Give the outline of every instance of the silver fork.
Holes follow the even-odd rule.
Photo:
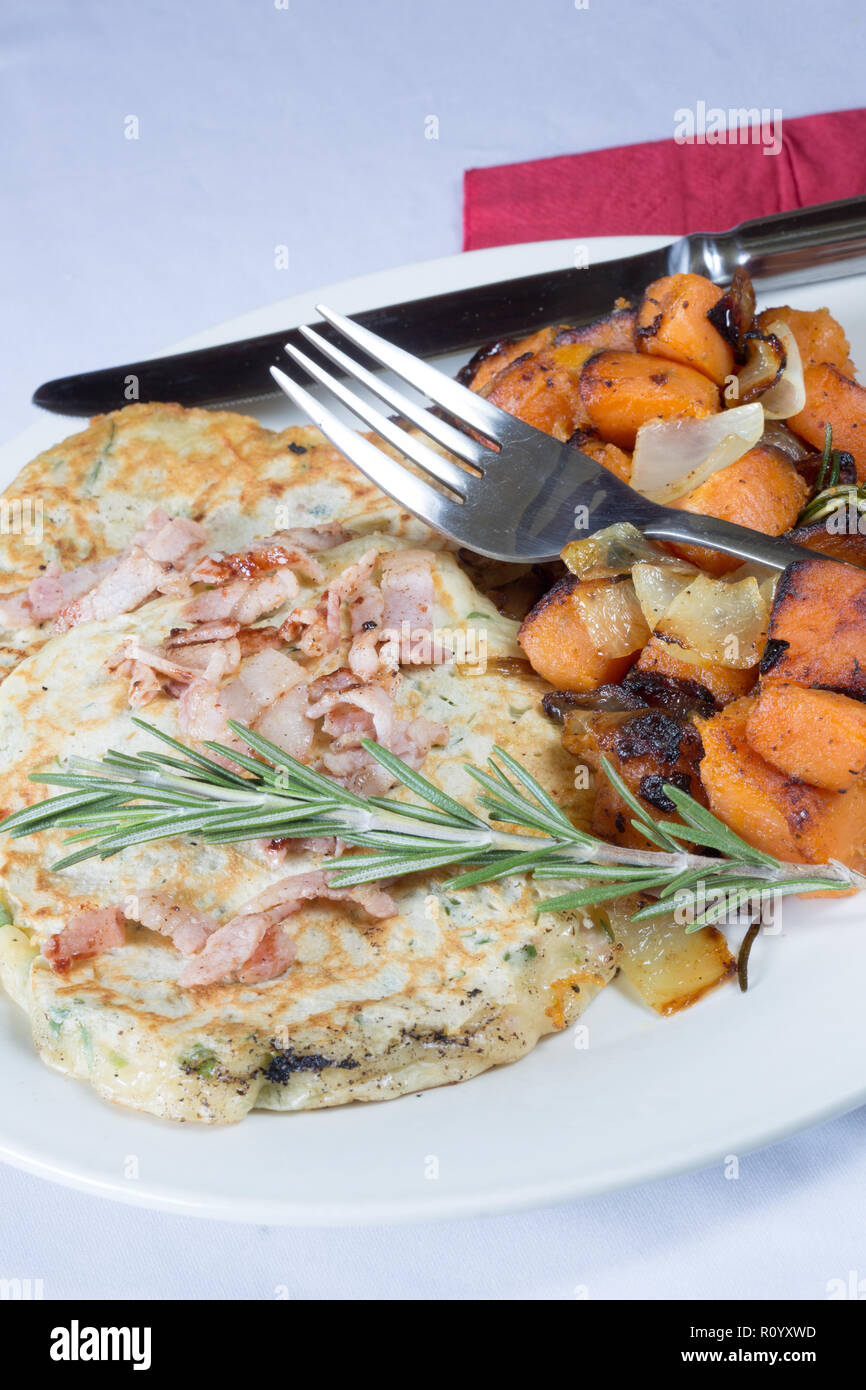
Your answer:
[[[443,456],[364,399],[300,350],[287,343],[291,356],[350,411],[439,485],[435,486],[388,456],[278,368],[269,369],[278,385],[336,447],[378,487],[407,510],[463,546],[492,558],[517,562],[550,560],[558,556],[566,543],[618,522],[629,521],[650,538],[694,544],[781,570],[794,561],[817,553],[732,523],[671,508],[650,501],[586,455],[515,418],[435,368],[352,321],[320,304],[316,311],[356,347],[371,356],[465,428],[459,428],[407,397],[307,326],[300,331],[323,356],[463,462],[465,467]],[[487,446],[466,432],[468,428],[492,442]]]

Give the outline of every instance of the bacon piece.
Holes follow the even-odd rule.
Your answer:
[[[282,530],[278,533],[288,543],[313,552],[327,551],[352,539],[355,533],[346,529],[337,522],[328,522],[309,527],[293,527]]]
[[[298,593],[298,582],[292,571],[285,569],[256,580],[236,579],[218,588],[211,589],[194,597],[184,608],[183,616],[193,622],[217,619],[232,619],[243,625],[254,623],[259,617],[278,608]]]
[[[60,932],[49,937],[42,947],[42,953],[56,973],[66,973],[74,960],[95,956],[104,950],[123,945],[126,939],[123,913],[117,906],[102,909],[90,910],[74,916]]]
[[[267,648],[281,649],[283,644],[279,634],[279,629],[274,626],[265,625],[257,627],[245,627],[238,630],[237,636],[242,656],[247,657]]]
[[[229,620],[215,620],[199,624],[193,628],[174,628],[162,644],[163,650],[170,650],[174,648],[196,643],[203,643],[231,638],[239,634],[240,626],[237,622]]]
[[[252,728],[263,710],[301,682],[304,673],[302,668],[284,653],[269,648],[249,658],[241,667],[238,676],[221,690],[204,678],[195,678],[179,698],[178,721],[181,731],[198,741],[215,740],[240,749],[247,748],[235,735],[226,730],[226,719],[231,718]]]
[[[139,894],[136,903],[136,920],[143,926],[169,938],[177,949],[185,956],[195,955],[203,949],[209,936],[218,929],[218,924],[211,915],[178,903],[166,895],[158,893]]]
[[[432,746],[447,746],[449,735],[448,726],[444,723],[432,721],[423,716],[407,721],[397,720],[391,750],[414,769],[421,767]]]
[[[360,682],[358,677],[347,667],[340,667],[318,678],[309,685],[310,700],[317,701],[324,695],[331,692],[357,688]]]
[[[196,679],[183,690],[178,699],[178,724],[181,731],[197,742],[203,742],[207,740],[222,741],[225,730],[226,712],[220,701],[220,690],[203,679]]]
[[[357,733],[357,737],[373,737],[386,748],[390,748],[396,718],[393,698],[379,686],[365,686],[326,694],[308,710],[308,715],[312,720],[323,716],[323,732],[346,744],[351,733]]]
[[[345,889],[330,889],[322,869],[285,878],[272,885],[247,903],[241,912],[210,936],[202,952],[185,967],[178,981],[184,987],[197,987],[222,981],[249,966],[253,968],[256,955],[267,933],[301,908],[305,902],[317,899],[357,902],[372,918],[384,918],[397,914],[397,906],[386,892],[363,885]]]
[[[297,948],[293,939],[281,925],[269,927],[256,949],[238,974],[239,981],[244,984],[262,983],[282,975],[295,960],[297,953]]]
[[[227,554],[220,553],[207,556],[197,564],[190,578],[212,584],[221,584],[232,578],[255,579],[283,567],[295,569],[313,581],[321,580],[323,572],[318,562],[300,548],[287,546],[277,536],[254,541],[248,550]]]
[[[208,540],[207,532],[201,525],[185,517],[172,517],[161,508],[157,508],[148,517],[143,528],[134,536],[129,548],[141,548],[157,563],[176,569],[186,568],[197,559]]]
[[[138,706],[147,703],[164,689],[176,693],[196,679],[215,684],[226,675],[237,670],[240,664],[240,645],[235,639],[186,646],[178,649],[183,659],[181,663],[162,653],[142,647],[135,638],[127,638],[106,664],[110,670],[116,670],[130,681],[129,699],[131,705]]]
[[[297,629],[306,629],[300,639],[300,648],[305,655],[318,656],[333,651],[338,647],[341,633],[341,612],[343,603],[354,605],[369,598],[369,589],[366,593],[379,553],[372,547],[337,575],[323,593],[315,609],[297,608],[292,611],[280,631],[285,640],[293,640]]]
[[[18,629],[34,625],[39,621],[34,615],[29,596],[29,590],[23,590],[0,595],[0,624],[9,628]]]
[[[384,604],[384,627],[401,632],[403,623],[409,623],[412,632],[432,632],[434,604],[433,567],[435,558],[432,552],[424,550],[397,550],[383,555],[381,565],[381,588]]]
[[[314,733],[314,724],[308,713],[308,691],[304,683],[299,683],[275,699],[256,719],[254,727],[256,732],[299,761],[307,761]]]
[[[269,841],[261,842],[269,860],[275,865],[281,864],[290,853],[306,853],[316,855],[333,855],[337,847],[337,839],[333,836],[281,837]]]
[[[61,610],[55,619],[54,632],[61,633],[85,621],[107,619],[132,610],[147,599],[157,588],[164,572],[161,566],[139,547],[133,547],[95,586]]]

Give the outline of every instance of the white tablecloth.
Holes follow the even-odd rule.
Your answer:
[[[35,418],[29,392],[47,377],[145,354],[207,325],[317,284],[460,249],[461,175],[466,167],[670,136],[677,107],[780,107],[785,117],[861,104],[865,16],[846,0],[761,5],[733,0],[723,10],[671,0],[663,7],[622,0],[534,0],[449,0],[409,5],[401,0],[93,0],[6,0],[2,13],[0,288],[3,322],[2,421],[7,437]],[[713,1170],[559,1210],[429,1227],[313,1232],[199,1222],[113,1205],[0,1169],[0,1278],[42,1278],[47,1296],[219,1298],[572,1298],[584,1288],[590,1297],[825,1297],[828,1281],[866,1277],[863,1241],[866,1112],[859,1111],[743,1161],[737,1182]],[[429,116],[438,117],[438,140],[424,138]]]

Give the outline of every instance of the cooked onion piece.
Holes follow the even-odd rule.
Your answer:
[[[570,542],[562,552],[562,558],[569,570],[581,579],[604,579],[630,573],[636,563],[645,561],[679,570],[691,571],[693,567],[677,557],[662,550],[640,533],[630,522],[617,523],[583,539]]]
[[[814,448],[789,429],[787,425],[778,420],[767,419],[760,443],[777,448],[795,463],[800,462],[815,454]]]
[[[741,581],[754,576],[764,600],[771,609],[781,575],[778,570],[771,569],[767,566],[759,563],[750,561],[745,563],[728,573],[725,577],[728,583]]]
[[[674,913],[637,922],[629,920],[638,903],[634,896],[614,901],[606,907],[607,920],[614,939],[621,948],[617,961],[623,973],[648,1005],[663,1015],[670,1015],[693,1004],[708,991],[736,975],[736,964],[721,933],[716,928],[705,928],[687,934],[683,923],[676,921]]]
[[[619,580],[576,595],[582,621],[591,641],[600,655],[612,657],[626,656],[642,648],[651,635],[631,580]]]
[[[678,648],[692,649],[701,659],[735,669],[746,669],[758,663],[765,641],[769,617],[769,607],[754,576],[733,583],[701,574],[677,595],[657,626],[655,636],[678,647],[677,656],[684,655]]]
[[[785,348],[780,338],[774,334],[753,332],[746,337],[747,356],[745,365],[737,375],[738,386],[736,398],[741,406],[757,401],[780,380],[786,365],[786,355]]]
[[[632,568],[632,580],[643,614],[650,629],[654,629],[679,593],[699,574],[696,568],[684,565],[681,569],[641,561]]]
[[[708,319],[732,346],[738,363],[744,360],[744,342],[746,334],[751,330],[754,319],[756,299],[753,285],[748,273],[739,265],[735,270],[729,288],[708,313]]]
[[[785,365],[778,379],[761,397],[761,403],[767,420],[779,420],[791,417],[803,410],[806,402],[806,394],[802,362],[796,339],[788,326],[780,321],[773,321],[767,328],[767,332],[783,344],[785,355]]]
[[[739,405],[715,415],[647,423],[638,430],[632,464],[631,485],[648,498],[663,503],[670,502],[699,486],[717,471],[734,463],[758,442],[764,430],[764,414],[760,403]]]

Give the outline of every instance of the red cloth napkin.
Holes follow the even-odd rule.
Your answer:
[[[627,234],[684,234],[695,231],[722,231],[745,219],[866,193],[866,110],[859,109],[767,123],[760,143],[677,143],[674,139],[466,171],[464,189],[464,250],[557,238]],[[695,110],[695,133],[709,132],[712,118]],[[726,138],[744,139],[749,132],[734,130]],[[779,153],[764,153],[780,137]]]

